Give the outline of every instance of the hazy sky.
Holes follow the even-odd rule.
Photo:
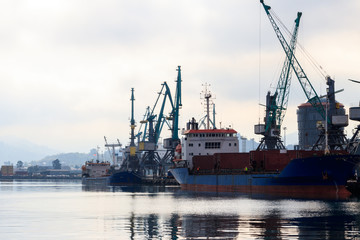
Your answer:
[[[222,1],[116,0],[112,1],[76,0],[9,0],[0,2],[0,112],[0,137],[3,141],[11,137],[23,139],[61,151],[72,151],[87,152],[91,148],[104,145],[103,136],[107,136],[110,143],[118,138],[124,144],[129,141],[130,89],[135,87],[135,121],[140,121],[148,105],[153,106],[162,82],[167,81],[174,93],[177,66],[181,65],[183,78],[182,87],[183,107],[181,111],[181,128],[193,116],[198,119],[205,114],[200,99],[203,84],[207,82],[216,98],[217,122],[222,122],[222,126],[231,125],[245,137],[259,139],[253,132],[253,127],[263,115],[263,109],[258,106],[260,92],[260,102],[264,104],[266,92],[270,90],[274,91],[283,60],[285,56],[261,5],[258,0]],[[336,0],[295,0],[291,1],[269,0],[267,2],[290,30],[298,10],[303,12],[299,33],[299,42],[336,82],[336,89],[345,88],[344,92],[338,94],[337,99],[348,107],[358,105],[360,98],[360,84],[349,82],[347,78],[360,79],[360,30],[359,25],[360,0],[340,1]],[[297,79],[293,77],[288,110],[284,123],[289,135],[296,132],[296,106],[306,100]],[[310,67],[305,69],[319,94],[325,94],[325,80]],[[299,55],[299,62],[307,66],[306,60]]]

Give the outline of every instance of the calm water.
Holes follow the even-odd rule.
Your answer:
[[[269,198],[228,194],[213,194],[184,192],[177,187],[167,187],[115,188],[103,186],[91,187],[83,187],[80,181],[1,181],[0,186],[0,239],[360,239],[360,202],[356,197],[345,201],[329,200],[308,200],[277,198]]]

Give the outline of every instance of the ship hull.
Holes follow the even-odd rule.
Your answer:
[[[108,180],[109,176],[104,176],[102,177],[82,177],[82,184],[88,185],[86,184],[106,184]]]
[[[113,186],[120,185],[126,185],[141,184],[142,182],[142,178],[137,174],[133,172],[121,171],[113,173],[109,178],[108,176],[108,184]]]
[[[332,196],[341,196],[345,197],[350,195],[350,192],[345,188],[347,180],[353,175],[353,169],[356,163],[360,162],[360,156],[348,155],[333,155],[327,156],[313,157],[294,159],[279,173],[252,172],[232,173],[192,173],[186,168],[177,168],[171,169],[171,172],[182,188],[187,190],[202,191],[234,192],[253,193],[269,193],[293,196],[321,196],[325,197]]]

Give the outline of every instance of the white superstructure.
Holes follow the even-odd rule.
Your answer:
[[[236,130],[230,129],[191,129],[185,131],[182,140],[182,159],[187,160],[191,170],[193,166],[192,160],[193,156],[202,155],[212,155],[215,153],[239,153],[239,141]]]

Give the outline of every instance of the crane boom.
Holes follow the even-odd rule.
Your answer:
[[[179,118],[179,111],[182,105],[181,90],[181,81],[182,83],[181,76],[181,68],[182,67],[178,66],[178,74],[176,82],[177,84],[175,96],[175,106],[173,106],[173,110],[171,116],[172,114],[173,120],[172,135],[172,139],[175,140],[179,140],[178,132]]]
[[[326,83],[329,87],[327,89],[327,94],[326,107],[324,107],[320,99],[308,78],[295,56],[293,51],[286,41],[270,12],[271,7],[264,4],[264,0],[260,0],[263,6],[273,28],[290,63],[309,102],[312,106],[319,114],[325,123],[325,127],[319,125],[318,129],[320,130],[319,138],[312,147],[313,150],[324,149],[326,154],[331,150],[344,150],[348,141],[344,133],[343,127],[348,126],[347,115],[346,115],[337,111],[335,105],[336,105],[335,96],[334,81],[328,75],[326,78]],[[339,116],[342,120],[338,120]],[[331,121],[335,118],[334,122]]]
[[[284,118],[286,112],[290,88],[292,69],[291,65],[293,60],[294,52],[296,45],[297,36],[300,20],[302,14],[299,11],[295,20],[295,24],[290,44],[291,53],[291,57],[286,56],[282,70],[279,79],[275,93],[272,96],[269,91],[266,97],[266,108],[265,125],[261,124],[255,126],[255,133],[263,135],[257,150],[264,149],[285,149],[280,136],[281,129],[281,125]],[[264,125],[264,129],[259,131],[258,127],[262,126],[260,125]]]
[[[292,70],[291,66],[291,62],[293,58],[296,46],[298,31],[300,20],[302,13],[298,12],[293,32],[291,39],[290,46],[291,51],[290,54],[290,58],[286,57],[283,66],[279,79],[274,97],[270,106],[270,113],[266,123],[266,133],[272,125],[276,125],[276,126],[280,127],[284,118],[286,111],[288,102],[290,87]]]
[[[263,6],[273,28],[277,37],[279,40],[283,49],[285,52],[288,59],[291,63],[292,68],[294,71],[307,98],[309,103],[317,110],[323,119],[326,119],[326,115],[325,110],[321,103],[320,99],[308,78],[306,74],[296,58],[280,30],[272,16],[270,12],[271,6],[265,5],[263,0],[260,0]],[[330,123],[329,119],[326,120]]]

